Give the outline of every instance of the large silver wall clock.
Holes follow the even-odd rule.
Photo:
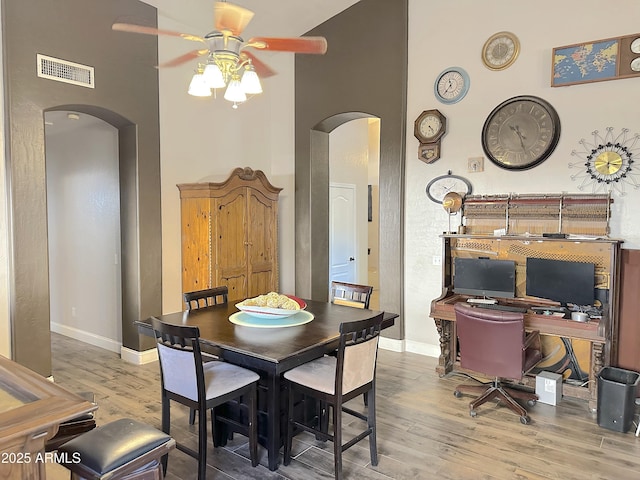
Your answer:
[[[626,185],[638,190],[640,184],[636,177],[637,173],[634,169],[635,162],[640,155],[640,134],[628,135],[629,129],[623,127],[619,133],[614,132],[614,127],[607,127],[603,138],[597,130],[592,132],[593,140],[590,142],[584,139],[579,140],[582,151],[572,150],[571,155],[581,160],[569,163],[569,169],[580,169],[578,173],[571,175],[572,181],[579,181],[578,190],[590,189],[592,193],[611,192],[616,192],[620,195],[626,195]]]
[[[539,164],[549,157],[556,147],[560,136],[560,121],[557,113],[551,104],[540,98],[533,96],[517,96],[503,102],[493,109],[485,121],[481,135],[482,146],[489,160],[501,168],[513,170],[522,170],[531,168]]]

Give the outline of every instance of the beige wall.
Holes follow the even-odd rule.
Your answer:
[[[429,2],[410,0],[409,49],[409,80],[407,122],[405,286],[405,314],[408,349],[433,354],[439,353],[437,332],[432,320],[428,318],[429,301],[440,294],[440,267],[432,266],[432,257],[441,253],[440,235],[447,227],[447,217],[443,209],[426,198],[425,186],[433,178],[450,170],[469,179],[476,194],[547,192],[578,192],[578,183],[569,178],[576,172],[568,168],[568,163],[577,161],[570,153],[579,149],[580,138],[591,139],[591,131],[613,127],[618,131],[624,127],[630,129],[630,134],[640,134],[640,118],[636,107],[640,90],[640,78],[636,78],[555,88],[550,88],[552,48],[560,46],[640,32],[640,3],[635,0],[585,0],[518,2],[511,0]],[[502,101],[516,95],[534,95],[544,98],[554,106],[561,119],[562,130],[557,149],[544,163],[528,171],[512,172],[498,168],[485,159],[484,173],[467,173],[468,157],[484,156],[480,139],[483,123],[490,111]],[[428,166],[416,158],[418,143],[411,133],[414,120],[424,109],[438,108],[448,118],[448,132],[442,143],[442,158]],[[628,188],[625,196],[614,195],[611,226],[613,237],[624,239],[626,248],[640,248],[640,228],[635,211],[640,200],[640,191]],[[518,60],[509,68],[498,72],[488,70],[481,61],[480,50],[489,36],[504,29],[515,33],[522,43]],[[447,106],[438,102],[433,93],[433,81],[440,72],[449,66],[460,66],[470,74],[471,87],[466,97],[459,103]]]

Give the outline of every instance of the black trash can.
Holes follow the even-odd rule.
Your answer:
[[[635,411],[635,398],[637,386],[640,381],[640,374],[636,372],[615,367],[603,367],[598,375],[597,412],[597,421],[599,426],[612,430],[625,433],[631,428]]]

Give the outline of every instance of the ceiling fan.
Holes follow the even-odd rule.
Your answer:
[[[253,12],[243,7],[224,1],[218,1],[214,3],[215,30],[201,36],[127,23],[113,23],[112,30],[152,35],[162,35],[179,37],[189,41],[200,43],[200,48],[192,50],[178,57],[158,65],[158,67],[174,67],[198,58],[206,56],[206,62],[199,63],[189,87],[189,94],[196,96],[209,96],[219,88],[226,88],[224,98],[234,103],[234,107],[247,100],[247,95],[262,93],[260,77],[265,78],[276,73],[252,53],[251,49],[310,54],[325,54],[327,49],[327,40],[323,37],[296,37],[292,38],[272,37],[254,37],[245,42],[240,35],[254,16]]]

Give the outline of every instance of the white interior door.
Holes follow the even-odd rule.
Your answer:
[[[329,280],[355,283],[357,262],[356,253],[357,246],[356,241],[356,186],[351,184],[339,184],[331,183],[330,188],[329,237],[330,241],[329,246]]]

